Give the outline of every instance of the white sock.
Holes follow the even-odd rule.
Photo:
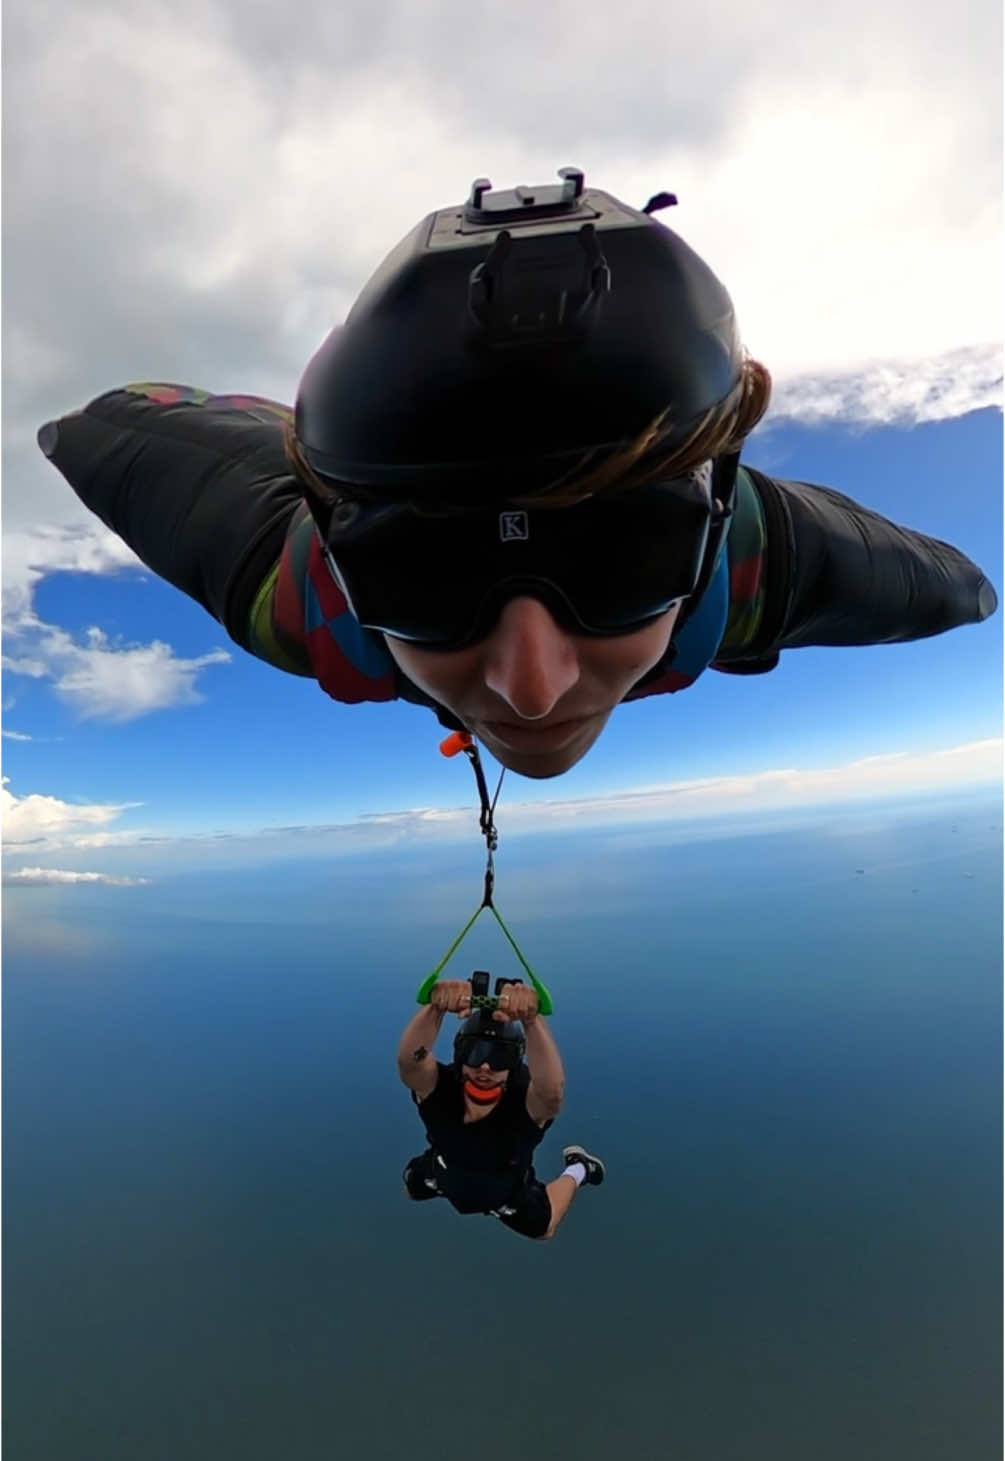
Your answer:
[[[577,1188],[582,1184],[586,1177],[587,1173],[585,1166],[581,1162],[577,1162],[565,1167],[562,1175],[571,1177],[575,1181]]]

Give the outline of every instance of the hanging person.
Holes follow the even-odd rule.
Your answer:
[[[568,1212],[581,1185],[600,1186],[606,1173],[602,1162],[579,1145],[563,1149],[564,1171],[546,1186],[535,1176],[533,1154],[563,1106],[564,1074],[560,1053],[538,1010],[537,993],[519,983],[502,984],[495,1009],[472,1010],[472,981],[443,979],[432,988],[429,1002],[409,1023],[399,1041],[398,1072],[415,1103],[426,1130],[428,1147],[405,1166],[403,1179],[408,1196],[417,1202],[443,1196],[459,1213],[492,1215],[517,1233],[533,1239],[550,1239]],[[437,1062],[432,1050],[446,1013],[458,1013],[465,1021],[455,1037],[453,1063]]]
[[[689,689],[707,669],[743,675],[770,672],[792,648],[907,642],[987,619],[998,600],[985,575],[956,548],[894,523],[831,488],[774,478],[739,460],[742,444],[769,407],[770,373],[743,350],[729,294],[707,265],[650,211],[676,200],[661,194],[639,212],[564,168],[559,186],[496,193],[480,178],[467,202],[427,216],[393,250],[307,366],[294,406],[174,385],[129,385],[42,427],[38,443],[84,503],[155,572],[202,604],[242,648],[289,673],[312,678],[339,703],[403,699],[430,707],[447,728],[473,733],[502,765],[535,779],[559,776],[586,755],[620,702]]]

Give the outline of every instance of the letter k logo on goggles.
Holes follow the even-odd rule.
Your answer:
[[[713,495],[714,463],[708,462],[683,477],[598,494],[570,507],[521,506],[505,501],[439,509],[411,504],[371,504],[348,500],[323,501],[313,491],[308,496],[328,566],[360,625],[432,649],[457,649],[486,637],[507,600],[522,594],[539,599],[570,634],[605,637],[633,632],[664,614],[673,604],[692,595],[702,579],[710,546],[716,547],[732,495],[732,480],[720,496]]]

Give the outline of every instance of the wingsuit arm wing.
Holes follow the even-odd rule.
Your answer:
[[[804,646],[852,646],[913,641],[988,618],[997,606],[997,594],[983,572],[959,550],[946,543],[901,526],[832,489],[800,482],[780,481],[748,468],[762,502],[767,526],[766,611],[756,643],[741,650],[733,664],[728,656],[715,659],[716,668],[741,674],[773,669],[782,650]]]
[[[116,389],[97,398],[84,408],[43,426],[38,434],[39,445],[83,502],[157,574],[206,607],[237,643],[246,649],[250,608],[260,585],[279,558],[289,525],[303,500],[286,462],[279,406],[273,419],[256,419],[252,411],[224,411],[186,400],[170,401],[170,393],[183,394],[188,388],[164,388],[156,400],[138,390]]]

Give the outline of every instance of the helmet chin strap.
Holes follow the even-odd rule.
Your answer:
[[[499,1101],[503,1092],[502,1084],[487,1088],[479,1086],[469,1080],[465,1080],[463,1088],[466,1096],[477,1105],[492,1105]]]

